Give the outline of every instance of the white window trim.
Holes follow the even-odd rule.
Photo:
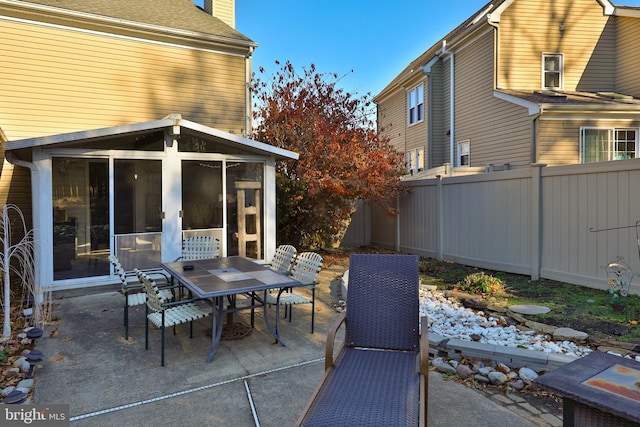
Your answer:
[[[407,174],[413,175],[424,170],[425,158],[424,160],[425,150],[423,146],[408,150],[407,150],[406,154],[407,166]]]
[[[541,88],[544,90],[564,90],[564,54],[556,52],[555,53],[547,52],[543,52],[541,56]],[[545,57],[560,57],[559,82],[559,87],[551,87],[545,86],[545,78],[547,71],[545,68]]]
[[[470,167],[471,162],[470,161],[470,139],[462,140],[456,143],[456,167]],[[466,165],[462,165],[462,156],[465,156],[466,155],[468,160]],[[461,152],[461,145],[466,145],[465,153]]]
[[[420,83],[407,91],[407,124],[410,126],[420,123],[424,121],[425,113],[425,103],[424,98],[425,92],[423,83]],[[419,107],[422,104],[422,116],[418,118],[417,116],[415,121],[411,121],[411,102],[413,94],[417,92],[419,88],[422,88],[422,102],[420,103],[416,102],[416,115],[418,115]]]
[[[588,126],[580,126],[579,149],[579,160],[581,164],[585,164],[585,149],[584,130],[599,130],[608,132],[608,140],[607,161],[611,161],[618,160],[615,155],[617,151],[616,142],[616,131],[622,131],[629,130],[635,132],[635,158],[640,158],[640,128],[630,127],[610,127]]]

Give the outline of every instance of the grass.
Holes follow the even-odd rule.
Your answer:
[[[428,258],[421,258],[420,273],[422,283],[436,286],[440,289],[455,289],[469,292],[469,281],[467,277],[474,274],[485,273],[479,277],[491,276],[501,280],[504,285],[504,291],[491,294],[478,291],[485,297],[500,305],[532,304],[545,306],[551,309],[549,313],[537,315],[527,315],[527,319],[559,327],[568,327],[588,333],[591,337],[606,338],[628,342],[640,342],[640,327],[638,323],[640,315],[640,296],[632,295],[626,298],[613,298],[607,291],[543,279],[533,281],[527,276],[519,275],[476,268],[445,261],[440,261]],[[622,302],[626,307],[625,313],[616,314],[611,306],[611,302]],[[481,289],[486,290],[486,278],[480,281]]]

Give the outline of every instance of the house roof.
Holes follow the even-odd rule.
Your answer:
[[[166,130],[175,135],[181,134],[183,129],[190,131],[204,139],[209,140],[227,147],[236,147],[239,152],[247,152],[260,155],[273,156],[278,160],[287,159],[299,159],[299,154],[291,151],[226,132],[194,122],[182,119],[181,114],[171,114],[162,119],[148,122],[143,122],[98,129],[88,130],[5,142],[2,144],[5,152],[12,152],[31,149],[35,147],[67,147],[71,146],[78,147],[79,144],[119,137],[129,135],[149,134],[157,131]]]
[[[608,113],[617,114],[624,113],[636,116],[640,113],[640,99],[627,95],[611,92],[595,92],[547,91],[533,91],[517,90],[495,89],[494,96],[505,101],[527,108],[530,115],[538,114],[544,112],[549,113],[554,111],[561,114]]]
[[[21,0],[17,2],[27,5],[38,5],[62,11],[85,14],[95,17],[109,18],[130,23],[143,24],[193,32],[233,39],[253,43],[250,39],[216,17],[206,12],[197,6],[190,0]]]
[[[612,106],[618,106],[637,110],[640,106],[640,99],[631,96],[610,92],[599,92],[595,93],[589,92],[576,92],[553,90],[555,91],[535,91],[511,90],[499,89],[498,92],[513,96],[536,104],[571,105],[587,105],[592,104]]]
[[[379,94],[374,97],[374,102],[377,102],[377,98],[383,96],[396,88],[400,84],[414,73],[421,70],[423,66],[427,64],[432,59],[442,53],[443,47],[443,42],[447,42],[466,32],[477,23],[480,22],[480,19],[493,9],[508,0],[498,0],[496,1],[491,1],[483,6],[475,13],[442,38],[417,58],[415,59],[388,84]]]
[[[491,0],[454,29],[438,41],[401,71],[373,100],[376,102],[382,97],[392,92],[406,80],[410,78],[414,72],[419,71],[433,59],[443,53],[443,46],[473,30],[488,19],[495,21],[500,19],[500,14],[516,0]],[[618,6],[614,5],[608,0],[597,0],[607,12],[622,16],[629,16],[640,17],[640,7]]]

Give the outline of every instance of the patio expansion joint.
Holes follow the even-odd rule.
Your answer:
[[[315,359],[281,367],[233,378],[215,383],[202,386],[165,395],[113,407],[75,416],[69,418],[70,422],[89,418],[136,407],[143,405],[160,401],[193,393],[224,385],[241,381],[245,381],[248,379],[282,371],[324,361],[324,357]]]

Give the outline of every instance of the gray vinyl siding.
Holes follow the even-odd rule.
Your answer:
[[[636,97],[640,97],[640,72],[638,72],[638,64],[640,64],[640,19],[635,18],[619,17],[617,25],[618,29],[618,52],[616,60],[617,84],[616,91]]]
[[[472,44],[460,50],[455,59],[456,75],[456,131],[455,138],[456,142],[470,140],[470,166],[487,166],[491,164],[499,164],[508,163],[512,166],[528,166],[531,162],[531,118],[528,117],[526,109],[516,106],[493,97],[493,33],[489,30]]]
[[[604,16],[602,7],[597,1],[589,0],[542,2],[535,0],[515,1],[503,14],[500,24],[500,38],[498,87],[509,89],[539,90],[541,86],[541,53],[564,53],[564,90],[575,91],[613,90],[615,81],[612,52],[615,52],[615,28],[612,17]]]
[[[0,20],[0,53],[3,58],[10,58],[0,69],[0,87],[3,97],[0,107],[0,123],[9,140],[34,137],[159,119],[171,113],[180,113],[183,118],[242,135],[246,127],[245,58],[241,56],[148,42],[138,39],[125,38],[29,23]]]

